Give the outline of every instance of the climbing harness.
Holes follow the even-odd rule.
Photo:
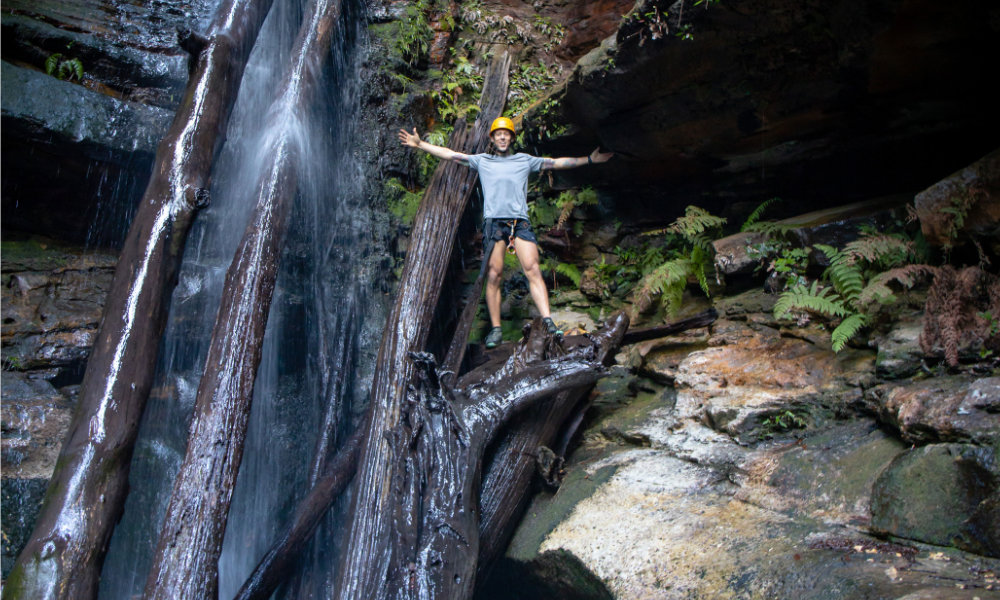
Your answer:
[[[516,250],[514,242],[516,235],[517,219],[512,220],[514,221],[508,222],[511,226],[511,232],[506,250],[508,254],[512,255],[516,255]]]

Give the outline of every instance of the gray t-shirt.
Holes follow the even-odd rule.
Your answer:
[[[528,178],[530,173],[540,171],[544,159],[524,153],[518,153],[510,156],[498,156],[487,154],[469,155],[468,160],[469,166],[478,172],[484,196],[484,218],[514,218],[528,220],[527,206],[526,202]]]

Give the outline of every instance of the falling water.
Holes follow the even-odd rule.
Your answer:
[[[359,3],[345,3],[343,22],[318,96],[310,113],[264,121],[287,65],[306,2],[276,2],[252,53],[230,124],[226,146],[213,174],[212,205],[200,214],[191,232],[162,345],[157,379],[143,419],[130,474],[131,490],[123,518],[114,535],[102,575],[100,599],[125,599],[141,593],[174,478],[183,459],[189,422],[226,273],[256,196],[255,184],[268,156],[262,155],[266,140],[282,134],[300,141],[303,164],[298,165],[299,183],[256,382],[246,448],[232,504],[220,565],[220,598],[232,597],[266,550],[318,468],[314,450],[335,446],[356,411],[354,400],[366,396],[367,379],[355,374],[373,360],[385,306],[379,287],[382,251],[373,240],[371,216],[363,195],[364,169],[355,147],[360,79],[357,42],[364,32]],[[328,519],[297,583],[318,592],[330,586],[333,549],[323,533],[333,525]],[[299,595],[290,585],[287,598]]]

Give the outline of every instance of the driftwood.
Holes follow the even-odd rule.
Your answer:
[[[293,132],[283,127],[270,148],[271,161],[258,180],[258,201],[227,275],[203,375],[198,390],[185,458],[175,482],[145,589],[144,598],[176,599],[217,598],[218,589],[218,563],[232,494],[241,461],[253,390],[291,203],[297,190],[299,148]],[[295,45],[294,60],[272,106],[270,119],[290,121],[309,104],[318,83],[340,12],[340,0],[318,0],[310,5]]]
[[[479,494],[481,462],[486,449],[505,423],[534,404],[548,403],[560,397],[560,390],[581,388],[593,384],[604,372],[599,358],[618,346],[629,321],[622,313],[586,344],[567,350],[547,332],[538,318],[519,348],[501,367],[485,377],[472,379],[466,386],[452,386],[452,372],[435,370],[433,357],[424,353],[413,357],[420,369],[401,411],[401,421],[388,434],[396,476],[389,491],[395,506],[386,585],[370,594],[374,598],[460,599],[471,598],[475,585],[480,541]]]
[[[372,412],[362,449],[350,514],[352,521],[338,576],[338,598],[368,599],[385,597],[393,543],[390,539],[396,507],[390,490],[393,482],[400,474],[387,434],[399,426],[408,385],[416,369],[408,355],[423,350],[429,335],[432,315],[441,291],[440,274],[447,266],[459,221],[476,176],[469,168],[447,162],[437,168],[417,213],[396,300],[388,317],[373,377],[370,408]],[[505,100],[510,57],[506,54],[492,63],[486,74],[480,116],[470,131],[457,125],[449,145],[455,150],[467,153],[480,152],[486,148],[489,122],[499,115]]]
[[[102,324],[88,363],[71,432],[63,448],[46,495],[47,499],[33,532],[8,579],[5,598],[60,598],[77,600],[95,597],[101,568],[109,538],[123,510],[130,459],[153,377],[157,351],[187,234],[196,212],[208,202],[208,184],[214,159],[221,146],[246,62],[273,0],[227,0],[222,3],[197,55],[192,75],[170,130],[159,146],[151,178],[125,242],[103,313]]]

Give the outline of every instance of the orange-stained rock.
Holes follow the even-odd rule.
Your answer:
[[[989,243],[997,244],[1000,237],[1000,150],[997,150],[971,165],[951,175],[916,195],[914,203],[924,236],[933,244],[942,246],[961,245],[971,237],[983,238]]]

